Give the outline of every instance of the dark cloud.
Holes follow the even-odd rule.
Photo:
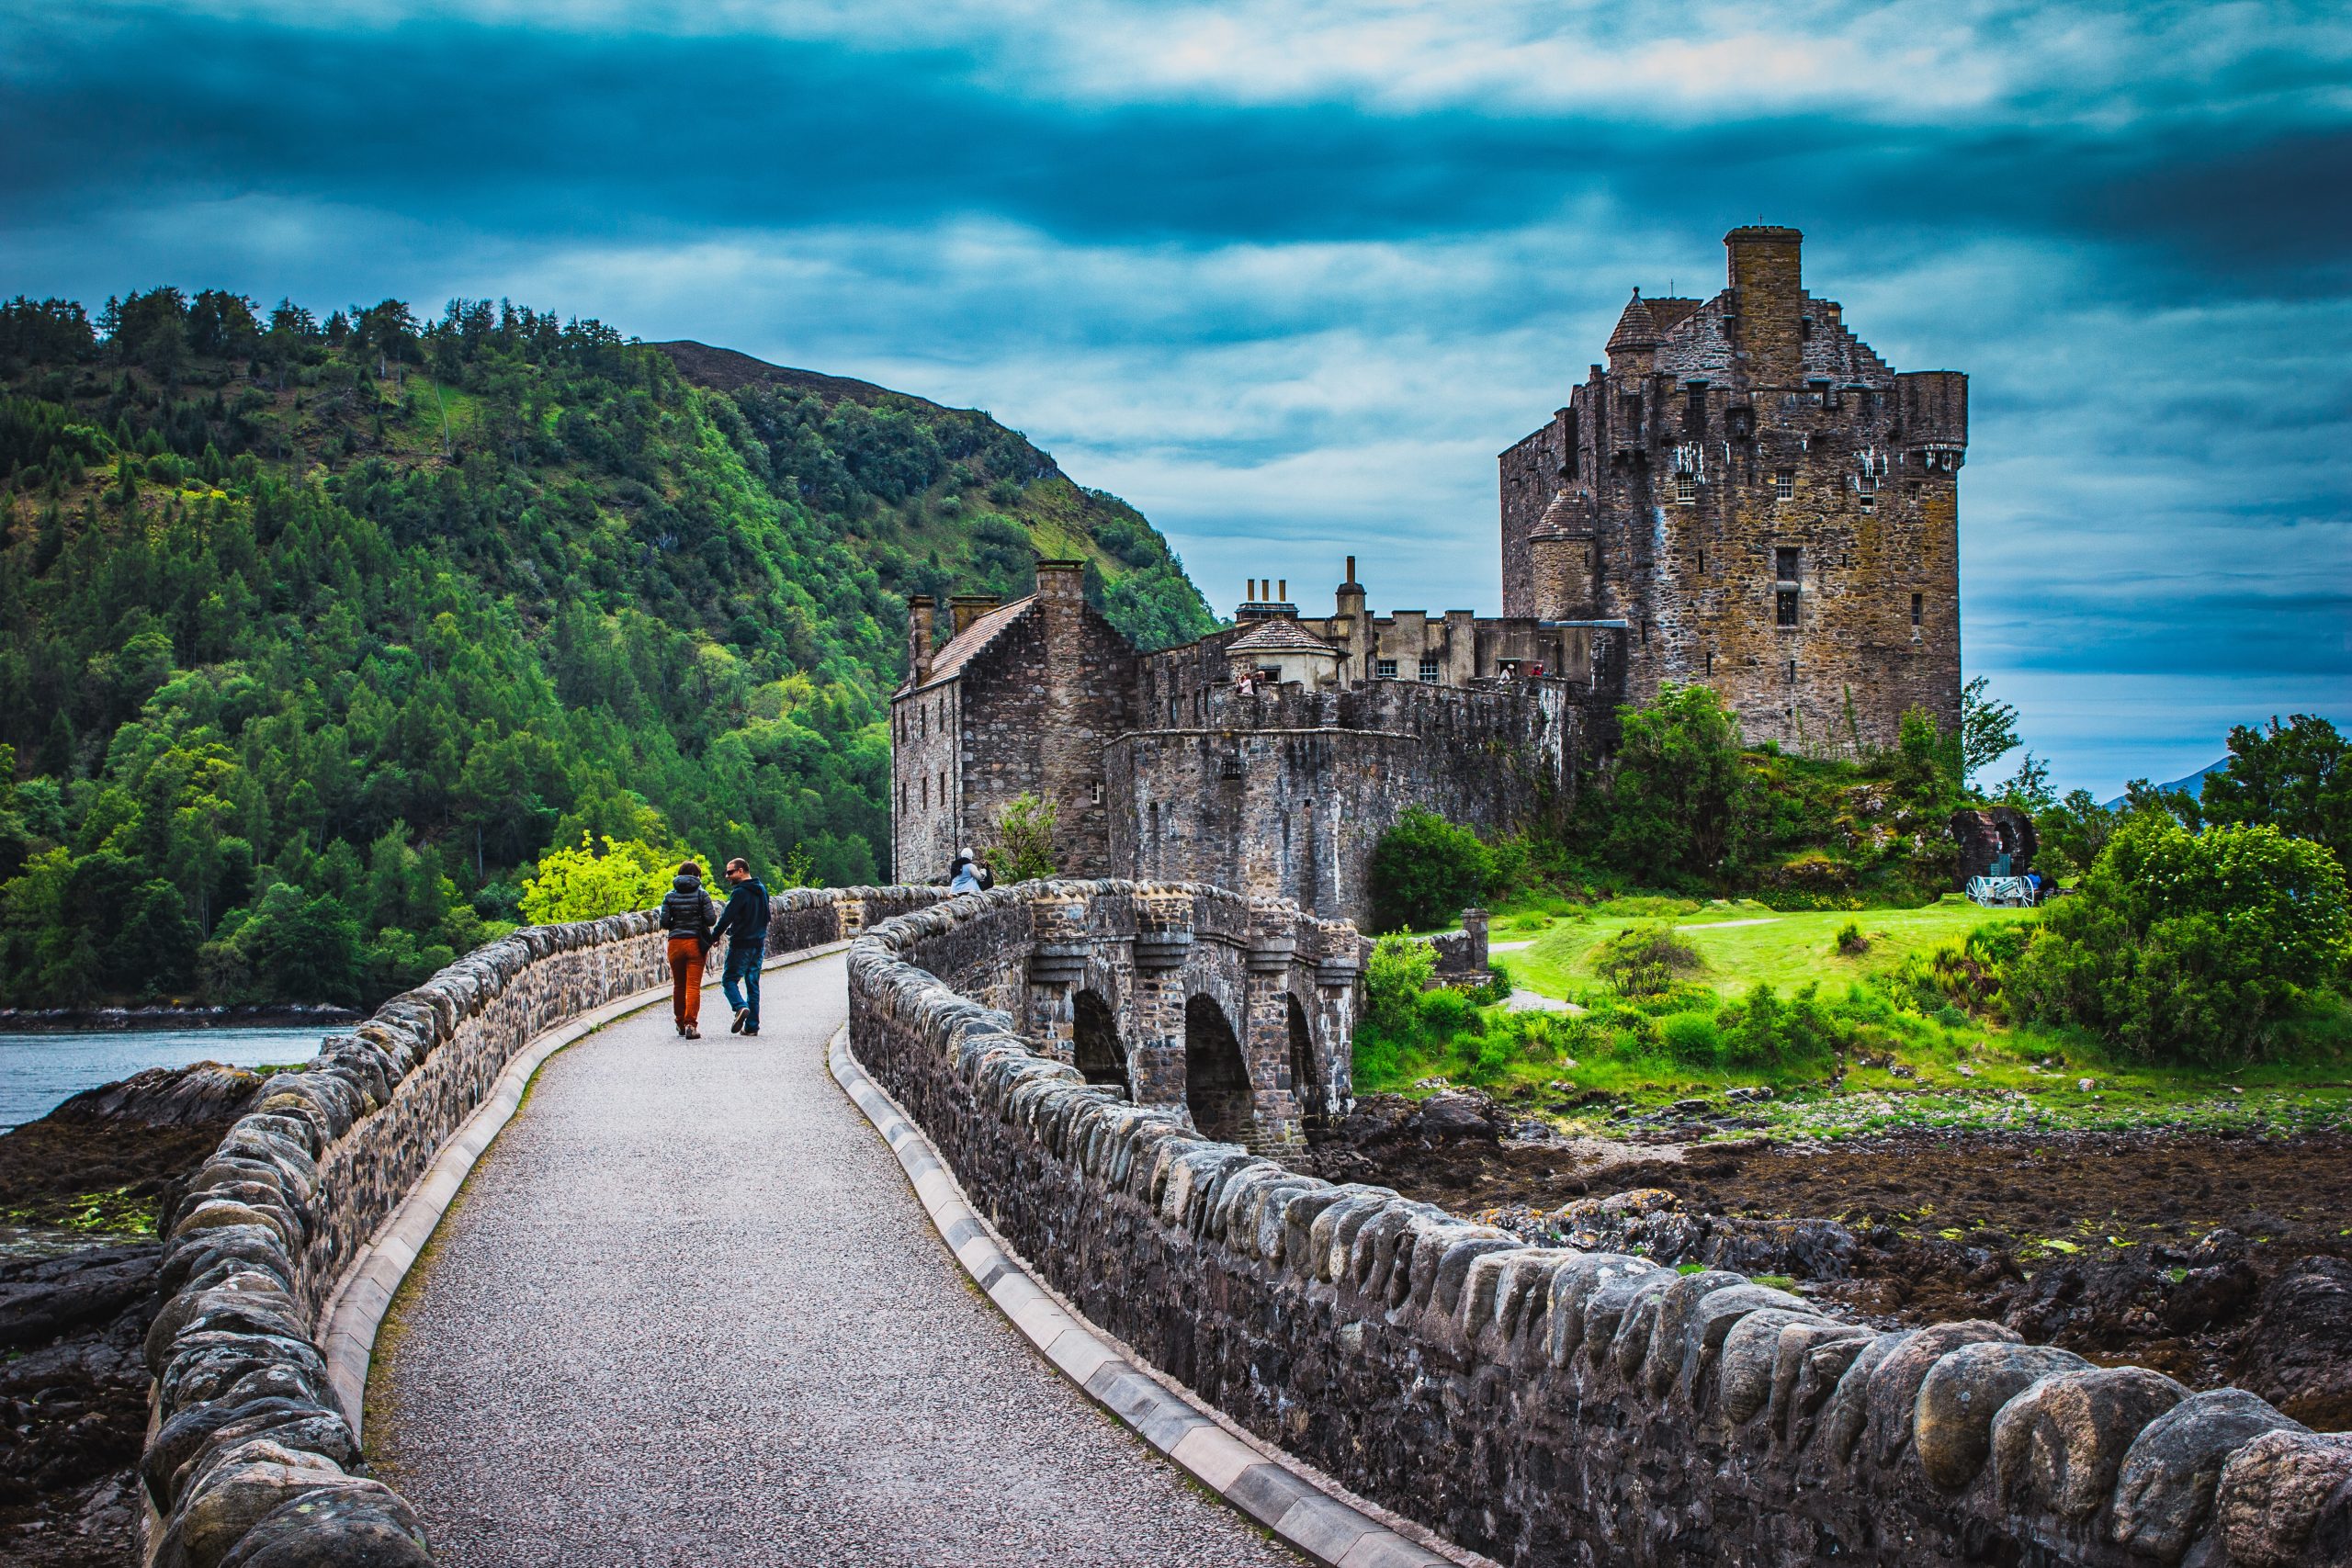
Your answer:
[[[2064,58],[1977,107],[1905,115],[1878,99],[1648,109],[1628,93],[1545,101],[1467,86],[1403,107],[1317,86],[1251,97],[1071,89],[1043,52],[568,30],[437,19],[368,28],[107,9],[7,12],[0,0],[0,287],[92,298],[165,279],[313,301],[508,294],[653,337],[689,335],[992,408],[1168,525],[1215,599],[1242,577],[1355,549],[1379,567],[1375,595],[1494,607],[1492,454],[1535,423],[1597,356],[1627,287],[1717,288],[1723,229],[1761,214],[1808,231],[1807,278],[1895,364],[1969,369],[1976,420],[1963,502],[1969,660],[2016,688],[2063,780],[2111,786],[2130,748],[2201,766],[2230,705],[2352,705],[2352,127],[2341,63],[2322,51],[2240,46],[2208,71],[2108,69],[2077,102]],[[1977,17],[1977,50],[2047,50],[2050,34]]]

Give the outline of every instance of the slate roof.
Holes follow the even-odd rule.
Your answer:
[[[1288,617],[1276,617],[1265,621],[1227,647],[1227,654],[1297,651],[1310,651],[1336,657],[1337,650],[1326,640]]]
[[[999,634],[1017,621],[1037,600],[1034,593],[995,608],[974,619],[965,629],[934,652],[929,684],[955,675]]]

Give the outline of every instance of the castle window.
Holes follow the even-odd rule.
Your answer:
[[[1281,671],[1278,667],[1261,666],[1256,672],[1261,683],[1271,686],[1280,685],[1282,680]]]
[[[1795,477],[1792,469],[1781,469],[1775,472],[1773,479],[1774,498],[1778,501],[1789,501],[1793,499]]]
[[[1391,659],[1377,659],[1375,662],[1375,679],[1394,680],[1397,678],[1397,660]]]
[[[1423,655],[1419,661],[1419,679],[1424,683],[1436,683],[1440,677],[1440,660],[1433,656]]]
[[[1690,383],[1686,389],[1685,434],[1687,438],[1695,440],[1702,436],[1705,431],[1707,382],[1699,381]]]
[[[1801,579],[1802,547],[1776,547],[1774,553],[1776,580],[1781,583],[1796,584]]]
[[[1867,513],[1875,512],[1875,491],[1865,488],[1859,495],[1859,506],[1861,511]]]
[[[1713,652],[1708,652],[1705,656],[1704,670],[1706,675],[1712,677],[1713,660]]]
[[[1796,627],[1799,623],[1798,606],[1799,592],[1792,588],[1783,588],[1776,591],[1776,624],[1781,627]]]
[[[1100,805],[1102,801],[1103,792],[1103,784],[1100,779],[1092,780],[1091,792],[1092,804]]]
[[[944,810],[949,804],[948,774],[944,769],[939,775],[938,799],[940,807]]]
[[[927,774],[921,782],[922,795],[922,807],[927,813],[930,807],[930,785]]]
[[[1923,620],[1924,594],[1916,592],[1911,595],[1911,608],[1910,613],[1911,624],[1915,628],[1921,627]]]
[[[1796,673],[1797,664],[1795,659],[1790,659],[1787,663],[1787,680],[1793,684],[1796,679]]]
[[[1700,575],[1705,575],[1707,570],[1707,561],[1705,550],[1702,546],[1697,551],[1697,569]]]
[[[1679,504],[1688,505],[1695,504],[1697,497],[1697,483],[1694,476],[1686,472],[1677,475],[1675,484],[1677,500]]]

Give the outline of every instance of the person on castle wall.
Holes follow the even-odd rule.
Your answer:
[[[753,1037],[760,1033],[760,982],[770,915],[769,892],[752,872],[746,861],[740,857],[729,861],[724,874],[730,886],[730,897],[713,931],[713,940],[726,935],[729,946],[721,980],[722,990],[734,1015],[729,1032]]]
[[[951,866],[948,881],[950,893],[959,895],[985,891],[993,886],[993,875],[975,855],[969,847],[959,850]]]
[[[718,914],[717,907],[703,886],[699,864],[692,861],[681,863],[671,891],[660,905],[660,924],[671,933],[665,949],[673,981],[673,1019],[679,1037],[698,1040],[699,1002],[706,960]]]

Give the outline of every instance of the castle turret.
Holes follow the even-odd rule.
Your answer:
[[[1563,487],[1556,493],[1528,541],[1533,588],[1532,612],[1538,620],[1580,620],[1597,617],[1597,598],[1593,567],[1595,533],[1577,514],[1573,496]]]

